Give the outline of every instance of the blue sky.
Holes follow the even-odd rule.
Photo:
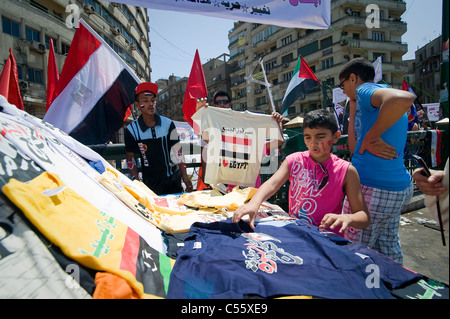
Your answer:
[[[204,16],[168,11],[149,9],[150,25],[151,56],[150,61],[152,69],[151,77],[152,81],[162,78],[167,78],[173,74],[177,76],[189,76],[196,48],[198,49],[200,57],[203,63],[224,53],[228,53],[228,33],[233,27],[234,21]],[[407,0],[406,12],[402,15],[402,19],[407,22],[407,33],[402,37],[402,41],[408,43],[409,52],[403,56],[404,60],[413,59],[415,50],[441,35],[442,15],[442,0]]]

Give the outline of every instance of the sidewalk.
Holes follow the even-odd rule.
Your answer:
[[[446,246],[443,246],[439,229],[439,225],[434,220],[428,210],[423,204],[424,195],[421,194],[414,197],[410,204],[405,207],[402,213],[399,230],[401,245],[404,257],[403,261],[403,265],[408,268],[421,274],[444,283],[449,284],[449,235],[447,231],[445,233]]]

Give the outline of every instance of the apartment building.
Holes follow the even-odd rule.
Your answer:
[[[407,30],[406,23],[401,20],[401,15],[406,11],[406,2],[398,0],[359,1],[339,0],[331,0],[331,12],[332,24],[328,30],[312,30],[285,28],[276,26],[242,22],[236,22],[229,36],[231,92],[234,109],[239,110],[256,110],[270,113],[272,109],[265,85],[247,81],[250,75],[260,81],[264,79],[259,62],[261,58],[270,84],[275,108],[279,110],[281,103],[299,57],[302,56],[322,83],[322,87],[313,90],[303,99],[296,101],[288,110],[289,117],[302,115],[310,110],[330,106],[332,99],[332,89],[339,84],[338,75],[343,65],[352,58],[363,57],[373,61],[382,55],[383,67],[383,81],[393,87],[401,88],[402,81],[401,76],[408,72],[408,64],[402,61],[402,57],[407,51],[407,44],[402,42],[402,36]],[[379,19],[374,21],[375,13]]]
[[[158,79],[155,83],[159,85],[159,90],[157,98],[157,112],[162,115],[176,121],[184,121],[183,118],[182,104],[183,104],[185,92],[188,80],[188,77],[181,77],[172,75],[167,79]]]
[[[415,80],[414,84],[416,88],[415,92],[422,104],[433,103],[439,102],[440,94],[441,72],[442,36],[440,36],[417,50],[415,54],[414,68]]]
[[[92,0],[19,0],[0,0],[0,66],[2,66],[9,55],[9,48],[12,48],[17,63],[20,86],[25,109],[29,113],[41,118],[45,115],[47,84],[47,71],[49,42],[52,38],[55,46],[56,61],[60,73],[62,69],[76,29],[66,26],[66,20],[70,14],[77,14],[89,24],[130,66],[141,79],[146,81],[150,80],[150,61],[148,17],[146,9],[112,2]],[[76,5],[76,10],[65,11],[69,4]]]

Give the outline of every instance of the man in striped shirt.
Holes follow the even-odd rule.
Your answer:
[[[134,159],[136,154],[139,156],[141,161],[143,182],[153,191],[159,195],[184,192],[181,182],[181,178],[186,186],[185,192],[192,192],[192,183],[186,173],[185,165],[180,159],[177,149],[179,149],[179,140],[175,125],[172,120],[166,117],[155,114],[156,105],[155,100],[157,94],[158,88],[156,84],[149,82],[139,83],[136,89],[135,101],[135,105],[140,108],[142,114],[139,118],[128,125],[125,131],[125,143],[127,164],[132,178],[139,178],[138,171]]]

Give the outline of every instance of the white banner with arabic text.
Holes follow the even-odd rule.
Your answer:
[[[209,0],[117,0],[116,2],[153,9],[175,11],[211,16],[215,17],[255,23],[274,25],[291,28],[318,29],[327,29],[331,23],[331,9],[330,0],[249,0],[231,1]]]

